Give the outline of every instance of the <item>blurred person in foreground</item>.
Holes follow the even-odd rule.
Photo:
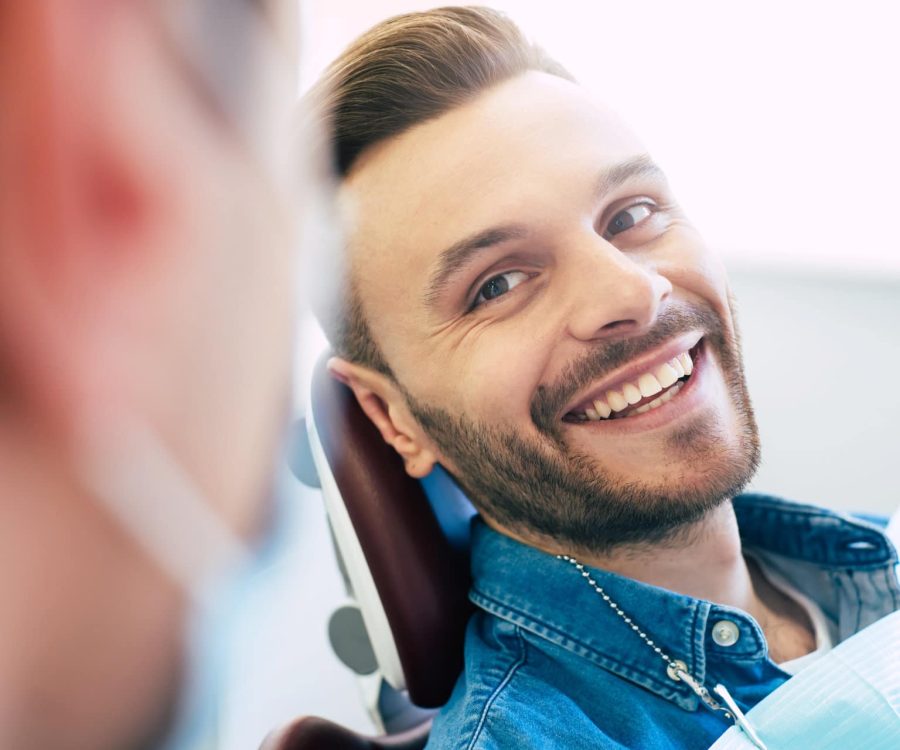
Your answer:
[[[758,432],[746,385],[732,300],[724,267],[680,208],[666,177],[631,130],[498,12],[476,8],[447,8],[385,21],[356,41],[328,70],[316,95],[332,126],[347,227],[342,281],[333,300],[324,300],[319,312],[338,355],[329,365],[416,478],[441,463],[480,511],[472,530],[473,617],[467,631],[464,673],[433,727],[429,748],[476,748],[708,748],[740,715],[804,672],[837,661],[829,653],[868,625],[889,623],[900,602],[895,550],[878,526],[828,510],[759,494],[741,494],[759,462]],[[803,701],[798,714],[809,717],[822,702],[822,693]],[[650,97],[663,80],[635,81]],[[897,716],[889,716],[887,731],[897,744]],[[878,700],[852,715],[871,717]],[[841,683],[849,684],[852,669],[840,666]],[[630,75],[626,61],[609,75]],[[882,640],[874,658],[891,654]]]
[[[242,570],[270,528],[273,473],[289,404],[294,308],[295,179],[285,172],[288,122],[295,95],[292,3],[251,0],[160,2],[153,0],[62,0],[0,4],[0,607],[0,746],[9,750],[213,746],[200,725],[209,715],[207,657],[212,646],[206,620],[229,587],[222,575]]]

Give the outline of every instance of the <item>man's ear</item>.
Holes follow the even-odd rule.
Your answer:
[[[328,370],[332,376],[351,388],[361,408],[379,431],[386,443],[392,446],[403,460],[407,473],[414,478],[421,478],[429,474],[437,461],[437,454],[431,442],[411,413],[404,397],[395,383],[382,373],[335,356],[328,363]]]

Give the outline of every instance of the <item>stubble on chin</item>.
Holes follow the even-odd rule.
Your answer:
[[[663,543],[691,527],[743,489],[755,471],[759,458],[759,439],[742,369],[738,339],[725,334],[725,323],[706,308],[670,315],[644,339],[598,348],[569,366],[558,386],[539,389],[531,413],[539,436],[522,436],[516,430],[488,425],[420,402],[406,392],[410,410],[447,459],[456,482],[479,509],[499,525],[524,538],[548,538],[564,548],[604,554],[623,547]],[[669,473],[667,481],[650,483],[635,477],[621,477],[599,457],[578,453],[567,444],[557,419],[560,410],[583,385],[676,334],[698,326],[709,332],[706,339],[724,376],[735,418],[732,434],[715,413],[703,413],[667,435],[666,448],[674,455],[671,464],[685,468]]]

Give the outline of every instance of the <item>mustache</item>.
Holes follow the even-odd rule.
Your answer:
[[[597,343],[576,360],[568,364],[563,373],[554,384],[538,386],[530,407],[532,421],[541,432],[555,439],[559,439],[559,426],[557,416],[578,392],[636,358],[652,350],[677,335],[698,329],[719,350],[724,340],[724,324],[719,315],[710,308],[703,306],[684,306],[664,310],[651,330],[642,336]]]

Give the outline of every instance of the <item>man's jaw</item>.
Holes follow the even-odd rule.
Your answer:
[[[683,392],[688,391],[698,378],[695,374],[703,358],[704,343],[701,332],[692,332],[672,339],[619,368],[583,389],[563,409],[559,418],[562,422],[575,425],[607,425],[614,422],[619,427],[624,419],[646,422],[658,422],[645,417],[669,403]],[[636,423],[628,426],[638,427]]]

